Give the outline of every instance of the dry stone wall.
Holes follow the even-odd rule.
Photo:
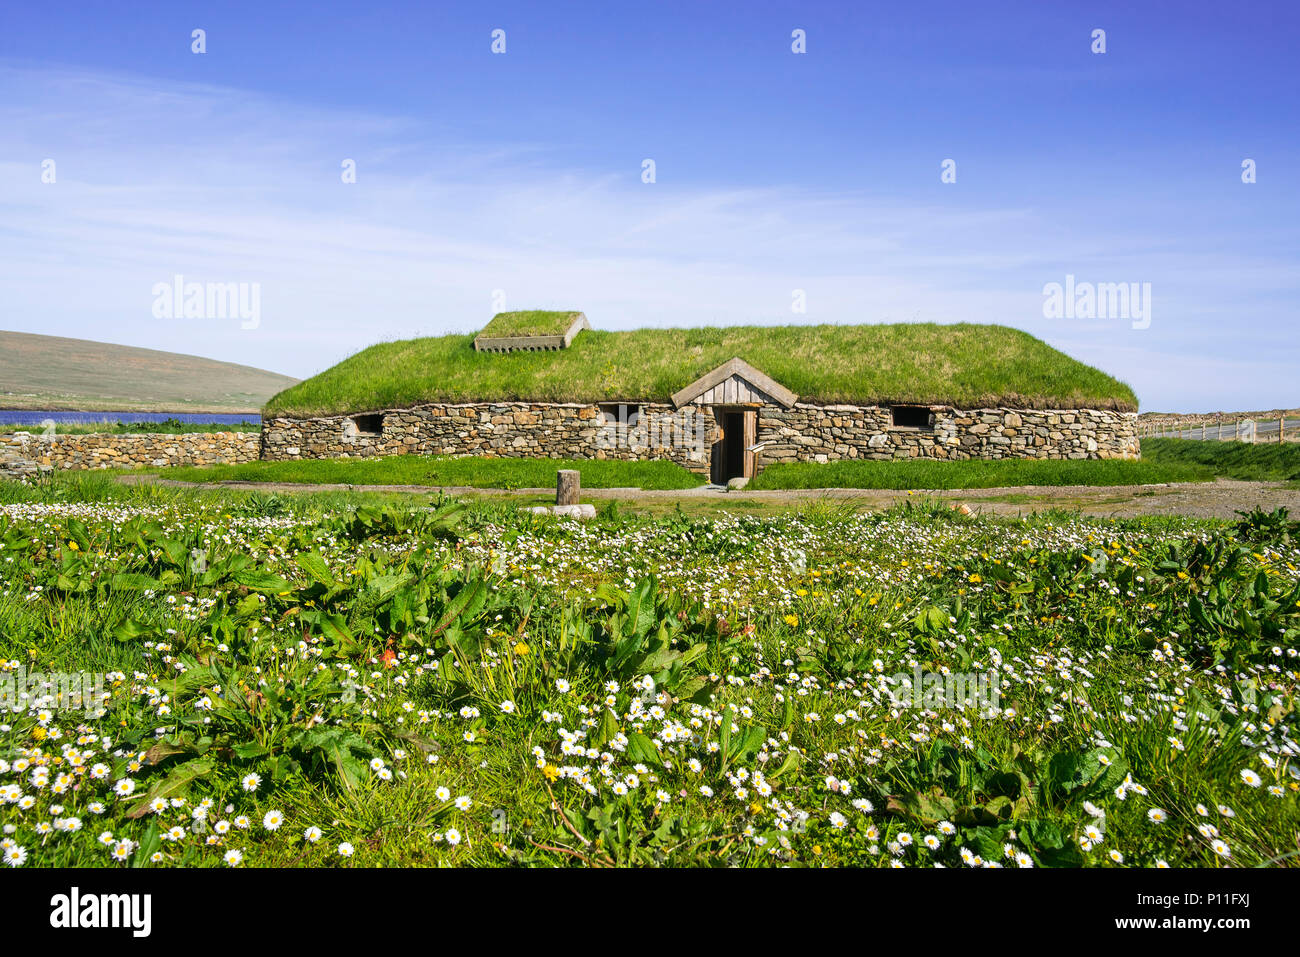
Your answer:
[[[265,418],[262,457],[270,460],[364,457],[409,454],[616,459],[668,459],[696,472],[707,473],[710,447],[719,434],[709,408],[689,406],[677,411],[667,404],[641,404],[639,417],[632,426],[614,421],[603,406],[588,404],[510,403],[473,403],[450,405],[430,405],[358,415],[311,418]],[[788,409],[769,404],[758,411],[759,463],[914,458],[957,459],[982,458],[1096,459],[1140,457],[1135,414],[1099,410],[935,409],[932,429],[893,428],[890,409],[878,406],[797,404]]]
[[[354,416],[266,419],[261,434],[245,432],[166,434],[100,434],[43,436],[21,432],[0,435],[0,475],[23,477],[54,470],[155,467],[319,458],[371,457],[404,454],[615,459],[628,460],[665,459],[701,474],[708,473],[711,446],[718,438],[716,421],[708,407],[642,403],[633,421],[620,421],[608,406],[517,402],[429,405]],[[888,407],[799,403],[788,409],[769,404],[758,411],[758,465],[802,461],[1004,458],[1073,459],[1139,458],[1140,450],[1135,414],[1099,410],[935,409],[932,429],[894,428]]]
[[[250,462],[259,459],[261,436],[255,432],[111,434],[103,433],[44,436],[21,431],[0,435],[0,475],[15,477],[34,476],[47,471],[107,468],[134,468]]]
[[[955,460],[976,458],[1097,459],[1141,457],[1135,414],[1100,410],[934,409],[932,429],[894,428],[889,408],[842,405],[820,406],[799,403],[789,410],[771,406],[760,411],[758,435],[761,463],[866,459],[934,458]]]
[[[263,458],[270,460],[365,457],[403,454],[578,458],[634,460],[667,459],[699,473],[708,470],[708,449],[716,437],[716,425],[709,410],[687,406],[679,411],[666,404],[640,404],[637,418],[628,423],[592,404],[508,403],[475,403],[451,405],[432,405],[353,416],[310,418],[268,418],[263,421]]]

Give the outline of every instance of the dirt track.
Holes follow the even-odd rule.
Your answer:
[[[725,507],[730,501],[742,508],[745,502],[774,504],[827,498],[852,499],[869,508],[882,508],[903,501],[926,497],[962,502],[979,514],[1014,515],[1054,508],[1076,509],[1086,514],[1110,517],[1173,515],[1206,518],[1234,519],[1236,510],[1248,510],[1257,505],[1269,511],[1283,505],[1294,515],[1300,515],[1300,489],[1274,483],[1221,480],[1210,483],[1189,483],[1135,486],[1028,486],[971,490],[911,491],[842,489],[727,492],[708,487],[676,491],[653,491],[624,488],[583,490],[582,497],[587,500],[612,499],[670,504],[674,501],[705,502]],[[123,476],[122,481],[130,483],[150,482],[165,486],[198,488],[213,487],[280,493],[326,491],[382,492],[496,496],[553,496],[553,488],[505,490],[458,487],[383,485],[315,485],[243,482],[190,483],[145,476]]]

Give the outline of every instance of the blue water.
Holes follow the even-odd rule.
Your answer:
[[[171,419],[193,424],[232,424],[245,423],[260,424],[260,415],[254,413],[242,414],[159,413],[80,411],[29,411],[0,409],[0,424],[38,425],[49,419],[57,423],[80,424],[127,422],[161,422]]]

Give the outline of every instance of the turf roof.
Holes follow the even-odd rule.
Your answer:
[[[566,333],[579,311],[560,311],[530,310],[497,313],[478,335],[485,338],[498,338],[540,336],[558,336]]]
[[[586,402],[613,400],[667,402],[672,394],[734,357],[740,357],[797,394],[802,402],[874,404],[919,403],[977,407],[1137,409],[1137,399],[1129,386],[1056,350],[1028,333],[997,325],[894,324],[890,325],[744,326],[679,329],[642,329],[618,332],[592,330],[581,333],[567,349],[549,352],[479,353],[472,346],[473,336],[455,335],[376,344],[271,398],[264,415],[314,416],[371,411],[438,402],[515,401]]]

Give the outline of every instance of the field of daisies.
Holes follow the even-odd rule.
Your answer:
[[[523,515],[514,504],[131,489],[67,480],[0,488],[0,844],[9,867],[521,866],[1244,867],[1300,862],[1300,764],[1295,735],[1300,609],[1300,529],[1283,514],[1254,514],[1237,523],[1085,520],[1065,513],[1015,521],[980,519],[928,501],[870,515],[818,503],[785,517],[635,517],[612,507],[588,524]],[[994,682],[997,701],[923,695],[917,679],[962,674]]]

